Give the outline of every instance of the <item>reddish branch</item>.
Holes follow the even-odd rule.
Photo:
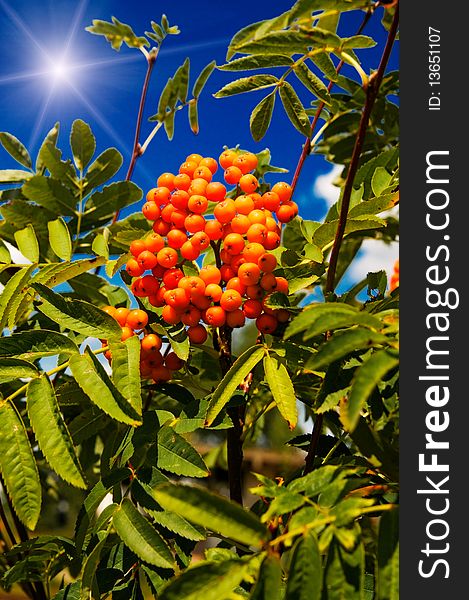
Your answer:
[[[357,171],[370,117],[385,71],[397,33],[399,21],[399,6],[397,2],[395,13],[378,69],[370,78],[366,90],[366,98],[360,122],[344,187],[338,225],[330,257],[325,289],[325,295],[332,293],[335,287],[335,277],[340,249],[345,231],[354,179]],[[323,423],[323,414],[318,414],[313,427],[310,445],[306,459],[304,473],[310,472],[314,467],[314,460],[316,455],[319,438]]]

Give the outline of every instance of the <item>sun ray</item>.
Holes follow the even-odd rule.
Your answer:
[[[54,90],[54,86],[52,86],[42,102],[41,108],[35,121],[32,132],[29,139],[28,147],[32,149],[35,145],[44,121],[46,114],[48,108],[53,96]]]
[[[12,82],[25,81],[37,78],[46,75],[49,71],[43,70],[45,71],[36,71],[16,73],[14,74],[2,76],[0,78],[0,85],[7,84]]]
[[[72,21],[68,35],[63,55],[66,57],[68,56],[68,52],[75,37],[78,26],[83,16],[83,14],[88,4],[88,0],[81,0],[78,5],[74,15]]]
[[[47,52],[24,22],[13,9],[4,2],[4,0],[0,0],[0,5],[4,10],[17,27],[29,38],[45,57],[50,61],[51,59],[50,55]]]

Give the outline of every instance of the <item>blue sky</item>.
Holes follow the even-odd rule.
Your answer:
[[[0,0],[0,87],[2,98],[0,105],[0,130],[8,130],[21,139],[34,155],[44,136],[56,121],[61,121],[62,132],[59,144],[65,150],[71,122],[78,117],[90,123],[97,138],[98,151],[114,145],[124,154],[124,166],[119,174],[123,179],[132,143],[138,102],[146,65],[141,52],[123,47],[117,54],[102,37],[89,34],[84,29],[95,18],[109,20],[112,15],[131,25],[138,35],[149,29],[151,20],[159,21],[162,12],[167,15],[171,24],[178,24],[182,34],[166,39],[156,65],[148,97],[146,117],[155,113],[160,92],[166,81],[188,55],[191,60],[192,80],[210,60],[223,64],[228,42],[234,33],[247,24],[277,15],[291,6],[292,2],[283,0],[250,2],[246,0],[220,3],[209,0],[171,2],[167,0],[131,2],[120,0],[43,0],[39,2],[24,0]],[[217,100],[211,96],[234,74],[215,72],[209,81],[200,103],[200,133],[196,137],[190,132],[185,111],[177,115],[175,139],[169,144],[161,130],[137,166],[133,180],[145,190],[153,186],[158,174],[164,171],[174,171],[187,154],[194,152],[217,157],[224,145],[240,145],[255,152],[267,147],[271,149],[273,162],[290,170],[284,178],[288,181],[293,174],[304,138],[290,125],[279,102],[275,109],[272,127],[260,143],[253,142],[249,132],[249,114],[262,96],[256,93]],[[303,218],[318,219],[324,214],[326,203],[319,195],[322,188],[313,186],[317,176],[329,171],[332,166],[320,157],[313,156],[308,159],[299,182],[296,198]],[[381,43],[377,48],[360,52],[365,67],[377,67]],[[361,13],[352,13],[343,24],[343,35],[353,35],[361,19]],[[378,14],[366,32],[381,42],[386,38]],[[66,55],[67,80],[54,79],[54,70]],[[5,152],[0,154],[2,168],[12,167]],[[390,68],[397,68],[398,52],[394,52]],[[143,139],[153,125],[144,122]]]

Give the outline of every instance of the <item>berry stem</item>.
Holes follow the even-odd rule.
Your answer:
[[[370,117],[385,71],[397,33],[399,21],[399,4],[397,3],[394,17],[377,71],[370,77],[366,89],[366,98],[346,179],[343,193],[338,225],[331,253],[324,293],[326,297],[334,292],[335,285],[335,278],[339,253],[345,231],[354,179],[357,171]],[[314,423],[309,449],[305,461],[305,474],[313,470],[319,437],[323,424],[323,414],[318,414]],[[326,332],[326,338],[330,333]]]

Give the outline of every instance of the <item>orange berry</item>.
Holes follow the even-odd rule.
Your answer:
[[[188,192],[184,190],[178,189],[172,194],[171,201],[172,206],[178,209],[183,210],[187,209],[188,205],[189,196]]]
[[[169,352],[171,353],[167,354],[164,360],[165,364],[166,367],[172,371],[178,371],[183,367],[184,363],[184,361],[179,358],[174,352]]]
[[[156,233],[160,235],[161,236],[165,236],[171,228],[170,224],[162,219],[161,218],[156,221],[155,222],[152,227],[154,233]]]
[[[254,175],[250,174],[244,174],[239,180],[239,185],[242,191],[248,194],[256,191],[259,185],[259,183],[257,179]]]
[[[195,260],[199,257],[200,253],[200,249],[196,246],[191,243],[191,241],[186,241],[180,249],[181,256],[185,259],[191,261]]]
[[[185,276],[182,270],[178,268],[172,268],[165,271],[163,278],[163,283],[167,290],[177,288],[179,281]]]
[[[192,180],[191,184],[188,190],[189,195],[205,195],[207,186],[208,186],[208,183],[205,179],[201,178],[197,178]]]
[[[186,174],[192,177],[194,172],[197,168],[198,167],[198,163],[193,161],[185,161],[180,165],[179,172],[180,173]]]
[[[265,225],[266,221],[266,216],[264,210],[260,209],[254,209],[249,213],[248,217],[250,221],[252,224],[259,223]]]
[[[161,218],[164,222],[169,223],[171,223],[171,218],[172,214],[175,209],[175,208],[172,204],[168,204],[162,209],[161,214]]]
[[[135,335],[134,331],[129,327],[127,326],[123,326],[121,330],[122,332],[121,337],[121,341],[124,341],[129,338]]]
[[[250,319],[255,319],[261,315],[262,311],[262,305],[259,300],[251,299],[247,299],[243,305],[243,311],[246,317]]]
[[[224,239],[223,245],[225,250],[232,255],[237,255],[241,253],[244,248],[245,244],[243,237],[238,233],[229,233]]]
[[[156,383],[168,381],[172,378],[172,374],[170,369],[163,365],[153,368],[151,372],[151,377]]]
[[[148,316],[146,312],[140,309],[136,309],[130,311],[127,317],[126,325],[132,329],[135,330],[143,329],[148,323]]]
[[[248,262],[241,265],[238,270],[238,276],[241,282],[242,283],[247,286],[256,285],[259,280],[261,272],[259,267],[255,262],[250,263]]]
[[[208,205],[208,201],[206,197],[201,195],[193,195],[189,198],[187,208],[194,213],[201,214],[206,211]]]
[[[149,201],[144,204],[142,208],[142,212],[145,217],[149,220],[155,221],[160,217],[161,211],[158,205],[153,201]]]
[[[234,233],[238,233],[242,235],[245,234],[251,225],[249,218],[245,215],[241,214],[234,217],[231,223],[231,228]]]
[[[276,214],[278,220],[282,223],[287,223],[289,222],[298,215],[298,205],[294,202],[288,202],[283,204],[277,209]]]
[[[247,155],[248,154],[240,154],[234,159],[232,165],[240,169],[243,175],[249,173],[249,171],[251,171],[249,158],[248,160]]]
[[[239,328],[244,326],[246,317],[241,309],[237,309],[230,312],[227,312],[226,317],[226,323],[229,327],[234,328]]]
[[[188,175],[184,173],[180,173],[174,177],[174,185],[177,190],[187,191],[189,188],[191,184],[191,177]]]
[[[277,264],[277,260],[275,256],[269,253],[264,253],[258,260],[258,264],[261,270],[266,273],[271,273],[276,268]]]
[[[219,162],[222,168],[226,169],[232,165],[235,158],[236,158],[237,154],[237,153],[232,150],[227,150],[223,151],[222,153],[219,157]]]
[[[261,285],[249,285],[246,289],[246,296],[250,299],[257,300],[261,300],[264,296],[265,292],[264,291],[260,286]]]
[[[234,256],[230,264],[231,268],[236,272],[238,271],[240,266],[245,263],[248,262],[241,253],[240,255]]]
[[[138,255],[137,261],[143,271],[147,270],[151,270],[158,263],[156,255],[148,250],[145,250]]]
[[[238,183],[243,176],[242,171],[237,167],[233,166],[229,166],[225,171],[224,174],[224,178],[227,183],[231,185],[233,185],[238,184]]]
[[[263,194],[262,198],[265,208],[271,211],[275,212],[279,208],[280,204],[280,198],[277,193],[273,192],[274,191],[270,191]]]
[[[200,231],[204,231],[205,229],[206,222],[203,216],[199,214],[191,214],[185,218],[184,225],[186,230],[191,233],[196,233]]]
[[[272,231],[268,231],[264,243],[266,250],[273,250],[279,247],[281,241],[280,237],[276,232]]]
[[[286,202],[290,199],[292,192],[292,188],[288,183],[284,182],[278,182],[272,187],[271,191],[275,193],[279,196],[281,203]]]
[[[205,157],[200,161],[199,166],[205,166],[209,168],[212,174],[213,174],[217,171],[218,167],[217,161],[214,158],[210,157]]]
[[[265,291],[270,292],[276,289],[277,285],[276,276],[272,273],[264,273],[260,280],[260,285]]]
[[[254,202],[254,208],[258,209],[262,209],[264,208],[264,204],[262,196],[259,193],[255,192],[256,193],[249,194],[249,196]]]
[[[188,155],[185,160],[187,162],[193,162],[199,165],[203,157],[199,154],[195,153],[191,153],[193,154]]]
[[[256,155],[250,152],[243,154],[245,161],[247,161],[249,165],[249,171],[251,171],[257,168],[258,164],[258,159]]]
[[[243,255],[245,259],[249,262],[253,262],[257,263],[260,257],[265,253],[265,249],[263,245],[257,242],[249,242],[245,247],[243,251]]]
[[[228,281],[232,278],[236,276],[236,274],[234,270],[227,264],[223,264],[220,268],[221,277],[223,281],[227,282]]]
[[[101,309],[112,317],[115,318],[116,310],[117,310],[115,307],[111,306],[106,306]]]
[[[170,189],[164,186],[158,186],[160,187],[153,188],[147,193],[146,198],[147,202],[153,201],[159,206],[167,204],[171,198],[171,194]]]
[[[206,265],[201,268],[199,273],[199,277],[203,280],[206,285],[211,284],[209,283],[219,284],[221,280],[221,275],[220,271],[216,266],[212,265]]]
[[[141,278],[137,278],[132,281],[131,288],[132,293],[137,297],[144,297],[147,295],[141,286]]]
[[[175,186],[174,181],[175,175],[169,172],[165,172],[160,175],[157,180],[157,186],[160,187],[165,187],[169,189],[171,191],[173,190]]]
[[[220,305],[225,311],[229,312],[237,309],[241,306],[242,302],[242,296],[237,290],[233,289],[227,289],[222,295],[220,301]]]
[[[137,239],[132,241],[129,248],[131,253],[134,257],[138,257],[138,256],[143,250],[147,249],[144,240],[140,239]]]
[[[205,190],[205,194],[208,200],[217,202],[221,201],[225,198],[226,194],[226,187],[222,183],[218,182],[212,182],[207,185]]]
[[[157,252],[163,248],[165,244],[164,240],[162,236],[153,232],[143,240],[144,244],[144,250],[152,252]]]
[[[191,298],[191,303],[197,308],[202,311],[205,311],[210,305],[211,307],[211,301],[208,297],[200,295],[201,296],[197,295]]]
[[[199,165],[195,170],[193,174],[193,179],[199,178],[203,179],[210,183],[212,179],[212,173],[210,169],[208,167]]]
[[[214,283],[211,283],[206,286],[204,294],[211,302],[219,302],[223,292],[222,288],[218,285]]]
[[[167,241],[169,246],[173,248],[178,249],[188,240],[187,235],[182,231],[178,229],[173,229],[168,232],[167,237]]]
[[[156,257],[159,264],[164,267],[168,268],[172,268],[177,264],[178,260],[178,255],[175,249],[167,247],[165,247],[158,252]]]
[[[267,334],[272,334],[276,329],[278,325],[278,321],[274,316],[267,314],[263,314],[256,319],[256,326],[258,330],[262,333]]]
[[[198,324],[201,319],[201,311],[194,306],[189,305],[181,315],[181,320],[184,325],[189,326],[194,326]]]
[[[178,284],[179,288],[184,289],[191,297],[200,295],[204,295],[206,285],[204,281],[200,277],[196,276],[191,276],[189,277],[185,277],[180,280]]]
[[[207,339],[208,335],[206,330],[203,325],[199,324],[194,326],[187,329],[187,334],[189,339],[191,343],[196,344],[203,344]]]
[[[127,318],[130,312],[129,308],[124,307],[120,307],[116,309],[114,316],[115,319],[119,324],[122,327],[126,325]]]
[[[246,291],[246,285],[242,283],[239,277],[233,277],[227,282],[226,286],[226,290],[236,290],[240,295],[244,295]]]
[[[171,214],[171,222],[175,227],[180,229],[185,228],[185,219],[187,218],[188,214],[186,210],[174,209]]]
[[[162,317],[166,323],[173,325],[180,323],[181,317],[180,312],[170,305],[167,305],[163,307],[162,313]]]
[[[141,343],[141,347],[144,352],[152,353],[160,350],[162,346],[162,342],[161,338],[157,335],[152,333],[147,335],[142,338]]]
[[[253,223],[248,230],[246,234],[247,238],[249,242],[255,242],[263,244],[267,238],[268,231],[264,224],[258,223]]]
[[[149,361],[144,359],[140,361],[140,373],[143,378],[149,378],[151,375],[151,367]]]
[[[189,305],[190,301],[189,296],[185,289],[179,287],[167,290],[164,296],[165,303],[179,311],[185,310]]]
[[[144,270],[143,269],[140,265],[135,258],[132,258],[127,261],[126,266],[126,270],[128,274],[132,277],[137,277],[143,274]]]
[[[167,270],[164,266],[163,268],[160,264],[157,264],[151,271],[154,276],[160,279],[162,279]]]
[[[208,235],[203,231],[199,231],[192,235],[190,239],[191,244],[197,248],[201,251],[207,249],[210,244],[210,239]]]
[[[215,220],[208,220],[205,225],[205,232],[211,240],[215,241],[221,239],[223,236],[224,231],[223,230],[223,226],[218,220],[214,219]]]
[[[271,232],[279,233],[280,231],[279,227],[277,223],[273,217],[267,216],[266,219],[265,225],[268,231]]]
[[[230,199],[225,199],[217,204],[214,210],[214,214],[216,218],[219,222],[224,224],[229,222],[235,217],[236,213],[236,209],[234,201]]]
[[[145,296],[154,295],[156,294],[160,286],[158,280],[152,275],[146,275],[140,279],[140,288],[142,292],[143,292]]]
[[[224,309],[220,306],[212,306],[207,309],[205,313],[205,317],[204,321],[213,327],[219,327],[224,325],[226,321],[226,313]]]
[[[246,195],[240,195],[235,200],[235,206],[238,213],[244,215],[248,215],[255,209],[255,205],[254,201],[250,196]]]
[[[148,300],[151,305],[157,307],[163,307],[165,303],[164,300],[164,295],[167,291],[165,287],[160,287],[160,288],[156,294],[148,297]]]
[[[276,281],[277,285],[276,287],[276,291],[286,294],[288,294],[289,288],[288,280],[286,278],[282,277],[276,277]]]

